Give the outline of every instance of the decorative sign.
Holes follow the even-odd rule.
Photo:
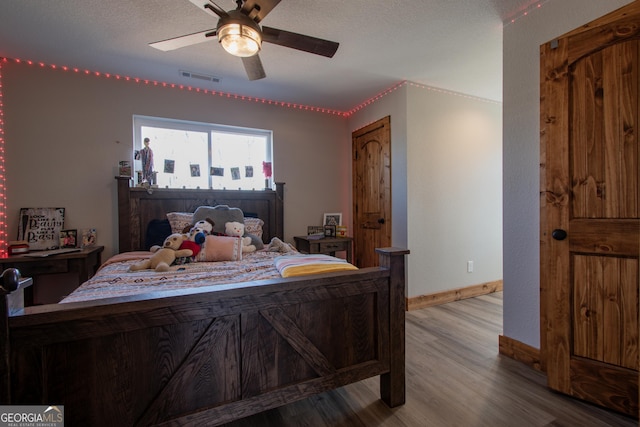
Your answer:
[[[129,161],[123,160],[118,163],[119,176],[122,177],[131,177],[132,175],[132,171],[131,162]]]
[[[41,250],[54,249],[58,247],[60,243],[59,241],[60,233],[64,228],[64,222],[65,208],[21,208],[18,235],[17,239],[27,241],[29,245],[29,250]]]

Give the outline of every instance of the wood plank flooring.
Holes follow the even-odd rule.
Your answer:
[[[546,388],[546,379],[543,374],[518,362],[498,354],[498,337],[502,332],[502,292],[408,312],[406,318],[406,351],[407,403],[399,408],[389,409],[379,399],[378,378],[370,379],[231,423],[226,427],[353,426],[361,427],[380,426],[421,426],[438,427],[461,426],[513,427],[538,426],[638,426],[637,420],[553,392]]]

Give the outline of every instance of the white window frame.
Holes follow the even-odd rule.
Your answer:
[[[213,177],[209,173],[210,167],[216,165],[211,165],[212,135],[217,132],[230,134],[253,135],[263,137],[267,140],[265,157],[265,161],[271,163],[272,172],[272,176],[265,180],[265,188],[271,189],[274,181],[273,177],[274,173],[272,157],[273,147],[273,131],[269,130],[225,125],[158,117],[138,115],[133,115],[133,148],[134,152],[143,148],[142,133],[141,131],[142,127],[156,127],[170,129],[207,133],[208,137],[208,155],[206,161],[206,169],[200,172],[208,176],[208,188],[213,188]],[[155,170],[158,171],[161,166],[159,163],[163,160],[155,158],[154,161]],[[134,161],[134,169],[140,169],[137,161]],[[262,170],[254,171],[255,174],[262,174]],[[134,181],[138,184],[137,177],[134,175]],[[253,191],[259,188],[252,188]]]

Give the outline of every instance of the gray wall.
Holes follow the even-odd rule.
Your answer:
[[[502,198],[501,189],[502,171],[501,156],[502,140],[501,135],[502,121],[500,104],[413,84],[407,84],[383,97],[365,109],[357,112],[348,122],[352,131],[387,115],[391,115],[392,165],[393,245],[410,248],[411,254],[408,259],[408,297],[424,295],[502,279]],[[467,273],[467,261],[474,261],[474,273]]]
[[[132,115],[137,114],[269,129],[274,131],[274,171],[276,180],[285,182],[285,239],[291,241],[293,235],[306,233],[307,225],[320,225],[323,212],[342,212],[345,224],[351,224],[351,132],[390,114],[392,134],[393,245],[412,249],[408,264],[409,297],[501,279],[500,177],[500,104],[410,85],[403,85],[348,118],[141,84],[9,62],[3,66],[8,214],[10,239],[17,233],[17,214],[20,207],[64,206],[67,210],[66,228],[97,227],[99,243],[106,246],[105,257],[117,251],[117,226],[115,180],[117,161],[132,157]],[[466,260],[475,261],[475,273],[466,273]]]
[[[66,207],[66,228],[97,228],[99,244],[106,246],[105,257],[117,252],[117,225],[115,179],[117,161],[132,158],[132,115],[137,114],[260,128],[274,130],[274,179],[285,183],[285,239],[291,241],[293,235],[306,234],[307,225],[321,225],[323,212],[343,212],[345,221],[350,221],[350,186],[343,184],[350,181],[350,137],[344,117],[251,102],[229,99],[211,95],[146,85],[9,62],[3,66],[4,117],[5,123],[8,231],[10,240],[17,237],[17,216],[20,207]]]

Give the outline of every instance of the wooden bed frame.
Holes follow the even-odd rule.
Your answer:
[[[379,248],[381,267],[295,278],[260,281],[154,293],[86,302],[29,307],[21,307],[22,285],[8,279],[0,284],[0,306],[6,314],[0,321],[0,404],[63,405],[68,425],[219,425],[373,376],[380,376],[380,398],[391,408],[405,403],[405,257],[407,249]],[[203,201],[225,203],[257,213],[265,220],[265,242],[273,236],[282,237],[282,186],[276,191],[157,190],[149,194],[119,182],[119,221],[121,250],[139,249],[143,221],[160,217],[169,211],[190,210]]]

